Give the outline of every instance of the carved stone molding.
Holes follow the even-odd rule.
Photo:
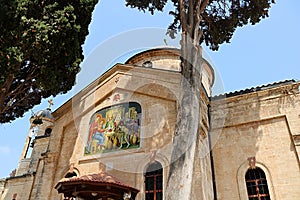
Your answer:
[[[155,162],[157,150],[152,150],[150,156],[150,163],[154,163]]]
[[[249,167],[252,169],[256,168],[256,158],[254,157],[250,157],[246,160],[248,160]]]

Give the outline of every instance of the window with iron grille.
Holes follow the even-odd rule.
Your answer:
[[[249,200],[270,200],[269,189],[268,191],[268,186],[265,174],[263,170],[257,167],[253,169],[248,169],[245,176],[246,183],[248,195]]]
[[[161,164],[158,162],[154,162],[148,166],[145,175],[145,194],[146,200],[162,200],[163,198],[163,170]]]

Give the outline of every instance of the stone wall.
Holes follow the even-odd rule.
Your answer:
[[[164,71],[160,71],[149,69],[141,69],[123,68],[126,66],[120,66],[118,72],[112,73],[105,84],[94,87],[93,92],[84,93],[78,100],[71,105],[63,112],[63,116],[56,116],[58,119],[53,130],[54,133],[59,133],[50,144],[50,151],[56,152],[56,163],[57,167],[52,172],[54,176],[52,189],[57,182],[65,176],[71,164],[81,175],[100,172],[102,164],[106,165],[106,171],[123,180],[128,184],[142,191],[143,191],[145,169],[150,160],[152,153],[155,152],[155,159],[159,161],[164,167],[164,173],[167,174],[169,159],[171,151],[170,147],[176,119],[176,97],[178,81],[178,73],[171,73]],[[129,101],[140,103],[142,109],[141,144],[141,148],[116,151],[88,156],[84,156],[84,149],[89,127],[89,122],[91,117],[96,111],[111,105]],[[58,197],[57,191],[53,189],[50,196],[54,199]],[[117,101],[112,101],[117,93],[121,98]],[[74,119],[74,111],[80,110],[79,115]],[[140,193],[138,199],[142,198],[142,193]],[[58,148],[55,151],[54,147]]]
[[[256,166],[264,170],[267,178],[271,199],[289,199],[287,200],[299,199],[300,191],[299,153],[293,139],[300,131],[299,119],[300,109],[300,97],[298,89],[300,83],[294,83],[287,85],[280,85],[271,87],[257,92],[252,92],[212,101],[211,117],[212,127],[212,137],[215,178],[218,195],[218,199],[248,199],[245,181],[245,174],[249,167],[249,159],[254,158],[256,162]]]

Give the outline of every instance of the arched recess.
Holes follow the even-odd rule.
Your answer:
[[[144,180],[145,194],[144,196],[146,200],[162,200],[163,198],[163,187],[164,183],[163,178],[164,177],[163,172],[163,168],[161,164],[157,161],[153,161],[148,164],[146,170],[144,174]]]
[[[69,169],[67,173],[65,173],[64,178],[69,178],[76,177],[80,176],[80,174],[77,168],[72,168],[72,170]]]
[[[169,160],[163,154],[157,153],[154,151],[153,151],[148,154],[150,155],[144,158],[146,159],[141,160],[138,165],[136,170],[137,174],[136,179],[136,184],[138,185],[134,186],[140,190],[140,191],[138,195],[141,197],[139,198],[145,200],[145,183],[144,185],[145,179],[144,174],[145,174],[149,165],[154,162],[158,162],[161,164],[163,171],[163,191],[165,191],[166,187],[167,180],[167,176],[169,172]]]
[[[250,170],[249,162],[247,161],[240,166],[237,172],[237,178],[238,188],[240,200],[249,200],[247,190],[246,181],[245,176],[248,170],[249,168]],[[255,167],[259,167],[265,174],[268,185],[268,186],[270,197],[271,200],[276,200],[276,196],[274,190],[272,182],[272,177],[269,170],[268,169],[264,164],[256,161],[255,166]]]
[[[44,134],[44,136],[50,136],[52,132],[53,127],[51,126],[50,126],[46,128]]]

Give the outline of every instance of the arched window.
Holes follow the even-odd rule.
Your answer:
[[[65,176],[65,178],[68,178],[77,177],[77,173],[75,172],[68,172]]]
[[[159,162],[155,161],[157,162],[152,163],[147,167],[145,175],[145,194],[146,200],[162,200],[163,198],[163,170],[162,166]]]
[[[45,131],[44,135],[46,136],[50,136],[52,131],[52,129],[51,128],[47,128]]]
[[[265,174],[263,170],[257,167],[253,169],[248,169],[245,176],[246,183],[248,195],[249,200],[270,200],[269,190],[268,187],[267,180]]]
[[[151,61],[147,61],[143,63],[142,66],[142,67],[151,68],[153,67],[153,63]]]

